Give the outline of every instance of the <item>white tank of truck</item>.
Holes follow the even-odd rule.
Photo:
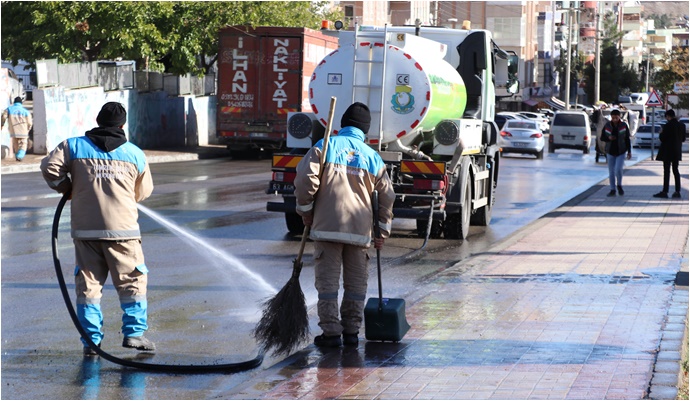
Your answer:
[[[338,97],[334,116],[341,116],[352,102],[359,101],[368,105],[373,118],[367,141],[371,144],[390,144],[398,141],[406,147],[416,140],[420,132],[431,131],[444,119],[461,119],[467,103],[467,95],[464,83],[460,75],[444,58],[448,49],[448,45],[406,33],[389,33],[387,44],[380,33],[377,38],[360,35],[354,43],[344,44],[324,58],[314,71],[309,87],[311,105],[317,119],[325,126],[327,121],[331,96]],[[335,133],[340,129],[340,121],[338,117],[332,121]],[[385,117],[381,122],[382,109]]]

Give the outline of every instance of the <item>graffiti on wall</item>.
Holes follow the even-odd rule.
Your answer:
[[[164,91],[149,93],[139,93],[135,90],[110,91],[105,92],[99,87],[72,90],[57,87],[37,90],[35,94],[34,112],[34,135],[35,151],[42,153],[47,153],[64,140],[71,137],[80,136],[97,125],[96,118],[103,104],[110,101],[122,102],[127,111],[127,122],[124,127],[125,133],[131,142],[144,149],[180,147],[211,143],[215,142],[215,98],[187,96],[171,97]],[[190,108],[194,114],[194,118],[189,118]],[[197,136],[201,135],[205,138],[191,138],[190,135]]]

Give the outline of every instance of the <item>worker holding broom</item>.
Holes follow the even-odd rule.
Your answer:
[[[372,239],[372,227],[373,213],[371,203],[371,193],[376,189],[379,194],[379,226],[382,238],[374,238],[374,246],[380,250],[391,231],[392,209],[395,198],[393,187],[385,165],[379,154],[364,142],[371,123],[370,109],[364,104],[357,102],[348,107],[341,120],[341,129],[336,136],[330,137],[323,168],[320,163],[323,139],[310,149],[297,167],[297,175],[295,181],[295,193],[297,201],[297,213],[301,215],[305,226],[310,226],[310,237],[314,242],[315,284],[318,294],[317,306],[319,321],[323,334],[315,337],[314,344],[320,347],[339,347],[343,344],[351,346],[357,346],[367,290],[369,249]],[[341,305],[338,301],[341,265],[344,291]]]
[[[51,188],[61,193],[71,192],[71,231],[74,241],[77,266],[75,273],[75,286],[77,294],[77,318],[94,344],[99,347],[103,338],[103,315],[100,304],[104,284],[109,273],[116,288],[123,313],[122,320],[123,347],[150,352],[155,351],[155,344],[142,335],[148,329],[147,318],[147,299],[146,294],[148,269],[145,265],[137,219],[138,215],[136,203],[152,195],[153,186],[150,170],[144,154],[138,147],[128,141],[122,128],[127,120],[125,107],[117,102],[108,102],[101,109],[96,119],[98,126],[81,136],[68,139],[59,144],[40,164],[43,177]],[[98,353],[82,338],[84,356],[94,356]]]

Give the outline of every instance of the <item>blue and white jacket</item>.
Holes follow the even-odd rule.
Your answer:
[[[149,167],[143,151],[133,144],[127,141],[107,153],[86,136],[67,139],[60,144],[42,160],[41,169],[44,179],[51,188],[61,193],[71,190],[71,225],[73,238],[84,240],[124,240],[140,238],[137,203],[147,198],[152,193],[153,185]]]
[[[379,154],[364,142],[365,135],[360,129],[352,127],[343,127],[336,136],[330,137],[322,176],[319,180],[320,162],[323,146],[323,139],[310,149],[298,165],[295,183],[295,195],[297,199],[297,212],[301,215],[313,213],[313,222],[310,232],[310,239],[317,241],[327,241],[369,247],[372,237],[373,210],[371,204],[371,193],[376,189],[379,194],[379,227],[384,238],[388,237],[391,231],[392,211],[395,195],[392,184],[384,163]]]

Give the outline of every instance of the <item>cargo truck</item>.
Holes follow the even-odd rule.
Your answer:
[[[498,128],[494,120],[497,97],[511,96],[519,91],[518,56],[499,48],[487,30],[460,30],[435,27],[363,27],[339,32],[339,49],[326,56],[314,71],[309,84],[309,96],[312,112],[293,112],[288,115],[288,146],[291,152],[273,155],[273,176],[266,192],[282,197],[280,201],[267,202],[267,210],[284,213],[288,232],[295,234],[303,233],[301,217],[295,213],[294,180],[297,163],[322,133],[327,122],[331,95],[337,98],[332,135],[337,135],[341,115],[350,104],[357,101],[367,104],[373,116],[366,142],[380,153],[393,182],[396,196],[393,212],[394,218],[415,219],[418,235],[429,238],[466,239],[470,225],[485,226],[489,224],[496,193],[500,161],[497,143]]]
[[[312,74],[318,62],[337,47],[337,39],[318,31],[306,28],[229,26],[219,30],[219,44],[217,96],[217,125],[216,133],[219,143],[227,145],[232,154],[238,156],[251,151],[285,149],[287,112],[312,112],[308,96],[308,85]]]

